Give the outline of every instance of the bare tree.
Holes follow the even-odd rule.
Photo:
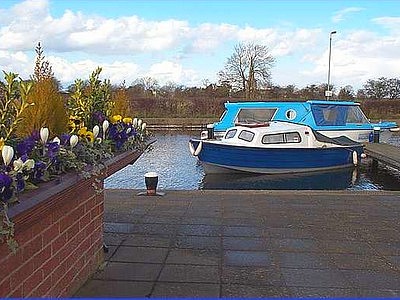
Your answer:
[[[355,96],[355,93],[352,86],[350,85],[346,85],[345,87],[341,87],[341,88],[338,95],[338,99],[343,100],[354,100]]]
[[[234,53],[228,59],[223,70],[218,73],[220,83],[221,82],[229,82],[234,91],[244,91],[246,99],[254,99],[258,89],[263,88],[270,84],[271,72],[270,72],[275,60],[270,53],[268,47],[263,45],[259,45],[251,43],[247,44],[240,43],[234,47]]]
[[[386,97],[388,93],[387,85],[387,78],[383,77],[381,77],[376,80],[370,79],[365,83],[363,87],[367,98],[376,99],[382,99]]]
[[[54,78],[54,74],[52,70],[52,66],[50,65],[49,61],[45,60],[45,56],[43,54],[43,49],[40,42],[38,42],[37,47],[36,45],[35,51],[37,55],[35,63],[33,78],[34,80],[38,81],[46,79],[52,79]]]
[[[387,80],[387,87],[388,91],[387,91],[389,99],[400,99],[400,79],[398,78],[391,78]]]
[[[132,86],[140,87],[140,88],[149,93],[154,95],[159,89],[159,85],[157,80],[151,77],[143,77],[135,80],[132,84]]]

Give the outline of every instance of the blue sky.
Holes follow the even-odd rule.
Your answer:
[[[77,78],[86,78],[98,65],[103,67],[103,76],[111,79],[116,85],[124,80],[128,85],[134,80],[141,77],[151,77],[157,79],[161,85],[170,82],[192,86],[201,86],[205,79],[217,83],[217,73],[221,70],[236,44],[251,42],[268,46],[276,61],[272,74],[273,84],[282,86],[293,84],[300,88],[306,85],[326,82],[328,65],[329,34],[333,29],[337,31],[332,40],[331,82],[338,87],[350,84],[359,89],[366,80],[380,77],[399,78],[400,62],[400,4],[396,1],[238,1],[194,1],[117,1],[92,1],[33,0],[21,1],[1,0],[0,5],[0,66],[2,70],[18,72],[23,77],[29,77],[33,70],[35,45],[40,41],[58,79],[66,86]]]

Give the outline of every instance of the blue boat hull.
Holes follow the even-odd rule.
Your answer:
[[[265,148],[247,147],[217,143],[210,141],[202,141],[202,147],[198,157],[204,166],[206,173],[215,173],[236,171],[268,174],[289,173],[317,171],[341,168],[354,166],[353,152],[357,152],[357,162],[360,162],[363,149],[363,145],[357,145],[348,147],[320,148]],[[194,149],[198,148],[200,141],[194,139],[189,142],[192,143]]]

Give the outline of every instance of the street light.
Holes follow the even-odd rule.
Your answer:
[[[332,39],[332,35],[337,33],[336,31],[332,31],[330,32],[329,47],[329,58],[328,69],[328,73],[327,90],[325,92],[326,99],[329,100],[329,99],[333,94],[332,90],[331,92],[330,89],[330,74],[331,56],[331,49]]]

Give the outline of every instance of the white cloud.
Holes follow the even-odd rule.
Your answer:
[[[384,76],[389,78],[398,77],[398,71],[400,68],[400,60],[397,49],[400,49],[400,37],[382,37],[367,31],[356,31],[344,36],[339,40],[333,41],[332,47],[331,66],[331,80],[334,85],[339,86],[352,85],[356,88],[361,88],[364,83],[369,79],[376,78]],[[313,59],[314,67],[303,71],[302,73],[309,78],[323,78],[318,82],[325,82],[328,66],[328,48],[317,57],[307,57]]]
[[[153,64],[149,69],[147,75],[153,78],[157,78],[162,85],[168,82],[185,82],[195,84],[195,85],[201,83],[195,71],[188,69],[184,69],[183,66],[177,63],[169,61],[164,61],[159,63]]]
[[[293,30],[275,29],[277,28],[258,29],[249,26],[238,30],[238,39],[242,42],[249,42],[260,43],[266,45],[270,48],[271,54],[275,57],[280,57],[301,52],[305,49],[314,47],[319,39],[321,33],[321,29],[307,29],[301,28]]]
[[[341,22],[341,21],[345,20],[345,16],[346,17],[350,14],[364,10],[364,8],[358,7],[350,7],[343,9],[336,12],[334,14],[332,17],[332,21],[335,23]]]
[[[372,19],[372,23],[373,22],[380,25],[385,28],[387,28],[392,31],[394,32],[392,33],[399,34],[400,32],[400,17],[379,17],[381,18],[376,18]]]
[[[171,19],[157,22],[143,20],[136,16],[132,16],[109,19],[97,16],[86,16],[79,12],[75,13],[67,9],[60,18],[54,18],[50,15],[47,1],[43,0],[38,1],[28,0],[0,13],[1,16],[8,16],[6,21],[1,21],[0,34],[0,49],[11,50],[30,50],[39,41],[43,41],[52,49],[59,51],[67,51],[82,50],[99,54],[128,54],[171,49],[184,39],[189,29],[186,21],[182,21]]]
[[[306,84],[325,81],[327,69],[328,43],[326,31],[321,25],[309,28],[297,28],[291,23],[280,22],[278,27],[260,28],[221,23],[204,23],[193,26],[186,20],[169,19],[156,21],[143,19],[135,15],[111,18],[94,15],[87,15],[76,11],[66,10],[58,17],[51,15],[48,0],[27,0],[7,9],[0,10],[0,64],[2,69],[16,72],[27,78],[33,72],[34,58],[34,48],[38,41],[42,42],[46,55],[52,64],[56,77],[65,85],[77,78],[86,79],[97,66],[103,67],[102,75],[107,77],[117,84],[124,80],[129,83],[140,77],[151,76],[162,82],[172,81],[187,85],[197,85],[210,74],[215,74],[223,67],[224,61],[221,57],[228,58],[232,53],[234,44],[241,42],[254,42],[268,46],[272,54],[277,60],[276,66],[272,71],[272,76],[279,79],[278,84]],[[344,31],[335,36],[333,41],[332,64],[332,79],[335,84],[357,84],[366,79],[384,76],[398,77],[400,40],[400,17],[382,17],[370,19],[378,31]],[[338,22],[363,9],[359,7],[350,7],[336,12],[333,17],[333,21]],[[378,35],[382,28],[388,29],[386,35]],[[212,64],[207,60],[212,57]]]
[[[109,78],[112,84],[119,84],[125,81],[129,84],[138,78],[139,66],[134,63],[117,61],[110,63],[101,63],[89,59],[72,62],[69,61],[60,57],[50,56],[48,59],[52,66],[55,77],[64,83],[71,84],[75,79],[80,78],[85,80],[88,79],[90,74],[98,67],[102,67],[101,78]]]
[[[227,41],[231,40],[235,40],[237,36],[238,27],[236,25],[226,24],[215,24],[205,23],[198,26],[190,29],[190,35],[193,39],[188,51],[195,52],[200,52],[211,51],[216,49],[222,44]]]
[[[9,51],[0,50],[0,61],[1,71],[18,73],[20,77],[24,79],[28,79],[30,74],[33,74],[28,70],[33,70],[33,63],[28,56],[24,53],[20,51],[13,52]],[[2,78],[3,74],[0,74],[1,78]]]

